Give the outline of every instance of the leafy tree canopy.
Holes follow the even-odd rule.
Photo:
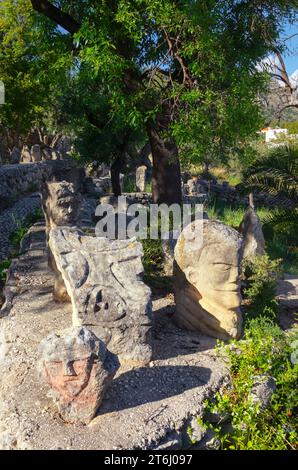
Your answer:
[[[6,85],[7,103],[1,110],[1,123],[23,129],[37,119],[52,119],[52,124],[72,128],[82,139],[93,134],[92,142],[103,143],[102,149],[120,145],[123,141],[153,126],[164,139],[174,139],[179,146],[182,158],[200,161],[206,157],[218,155],[225,156],[232,147],[241,148],[249,136],[260,127],[261,119],[255,94],[266,85],[267,76],[255,66],[275,45],[281,29],[281,19],[294,17],[297,1],[196,0],[89,0],[73,1],[3,0],[0,6],[0,77]]]

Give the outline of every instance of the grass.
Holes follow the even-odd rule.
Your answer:
[[[5,260],[1,262],[0,263],[0,283],[1,283],[5,282],[7,270],[8,270],[11,264],[11,260]]]
[[[11,233],[10,238],[12,245],[15,250],[18,250],[20,243],[22,239],[26,234],[30,226],[35,223],[43,217],[43,213],[41,209],[36,209],[36,211],[28,216],[23,222],[19,222],[17,219],[16,222],[17,227],[15,231]]]
[[[163,267],[164,259],[161,240],[152,240],[148,238],[140,240],[143,246],[144,256],[143,255],[144,277],[144,281],[151,289],[154,294],[158,294],[162,293],[165,294],[171,291],[172,287],[170,279],[164,275],[163,271]]]
[[[231,186],[235,186],[241,182],[241,177],[240,173],[236,171],[232,171],[222,167],[214,167],[209,170],[210,177],[213,177],[220,182],[227,181]],[[191,165],[189,169],[190,174],[193,176],[198,176],[203,174],[204,170],[202,165]]]

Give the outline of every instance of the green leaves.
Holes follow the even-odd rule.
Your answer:
[[[297,449],[297,417],[295,413],[298,403],[297,389],[298,371],[298,365],[291,362],[290,358],[293,351],[292,345],[297,337],[297,332],[285,333],[275,324],[266,318],[259,318],[251,321],[246,327],[244,340],[238,341],[232,341],[228,346],[221,343],[218,349],[218,353],[230,366],[232,384],[217,393],[213,401],[209,400],[206,404],[206,411],[225,417],[224,423],[228,420],[230,433],[225,432],[225,426],[208,424],[208,413],[205,414],[204,425],[214,430],[216,437],[220,439],[222,449],[237,450],[292,450]],[[271,399],[269,406],[265,409],[261,409],[258,403],[252,403],[249,393],[256,377],[261,375],[275,378],[276,390]]]

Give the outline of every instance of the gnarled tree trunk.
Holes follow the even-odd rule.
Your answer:
[[[112,190],[115,197],[121,196],[122,190],[121,192],[120,174],[122,169],[123,169],[125,162],[125,153],[123,152],[122,154],[118,156],[111,166],[111,180]]]
[[[150,142],[153,160],[152,187],[152,192],[153,202],[158,204],[165,203],[169,205],[173,203],[182,204],[181,178],[180,165],[177,146],[174,141],[165,141],[153,127],[147,127],[148,136]]]

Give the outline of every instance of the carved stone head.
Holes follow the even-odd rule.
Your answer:
[[[81,194],[75,190],[75,184],[64,181],[59,182],[46,182],[43,191],[43,208],[46,215],[46,218],[49,228],[53,228],[59,226],[67,226],[76,225],[78,217],[79,210],[82,200]]]
[[[88,423],[94,415],[102,400],[106,386],[111,381],[119,366],[118,358],[108,351],[104,343],[85,327],[73,328],[65,329],[61,334],[52,333],[40,343],[40,352],[39,371],[50,387],[54,397],[58,402],[59,410],[63,418],[69,422],[79,422]]]
[[[187,304],[187,297],[191,295],[194,305],[188,308],[192,315],[204,316],[204,325],[208,324],[209,320],[216,334],[216,328],[225,330],[228,336],[238,337],[241,330],[241,317],[239,311],[241,300],[239,281],[239,266],[240,260],[241,238],[237,231],[216,220],[196,220],[182,232],[175,247],[175,259],[178,269],[182,271],[190,286],[184,286],[185,304]],[[186,236],[186,230],[201,231],[202,237],[192,238]],[[183,296],[178,294],[180,306],[183,312]]]

